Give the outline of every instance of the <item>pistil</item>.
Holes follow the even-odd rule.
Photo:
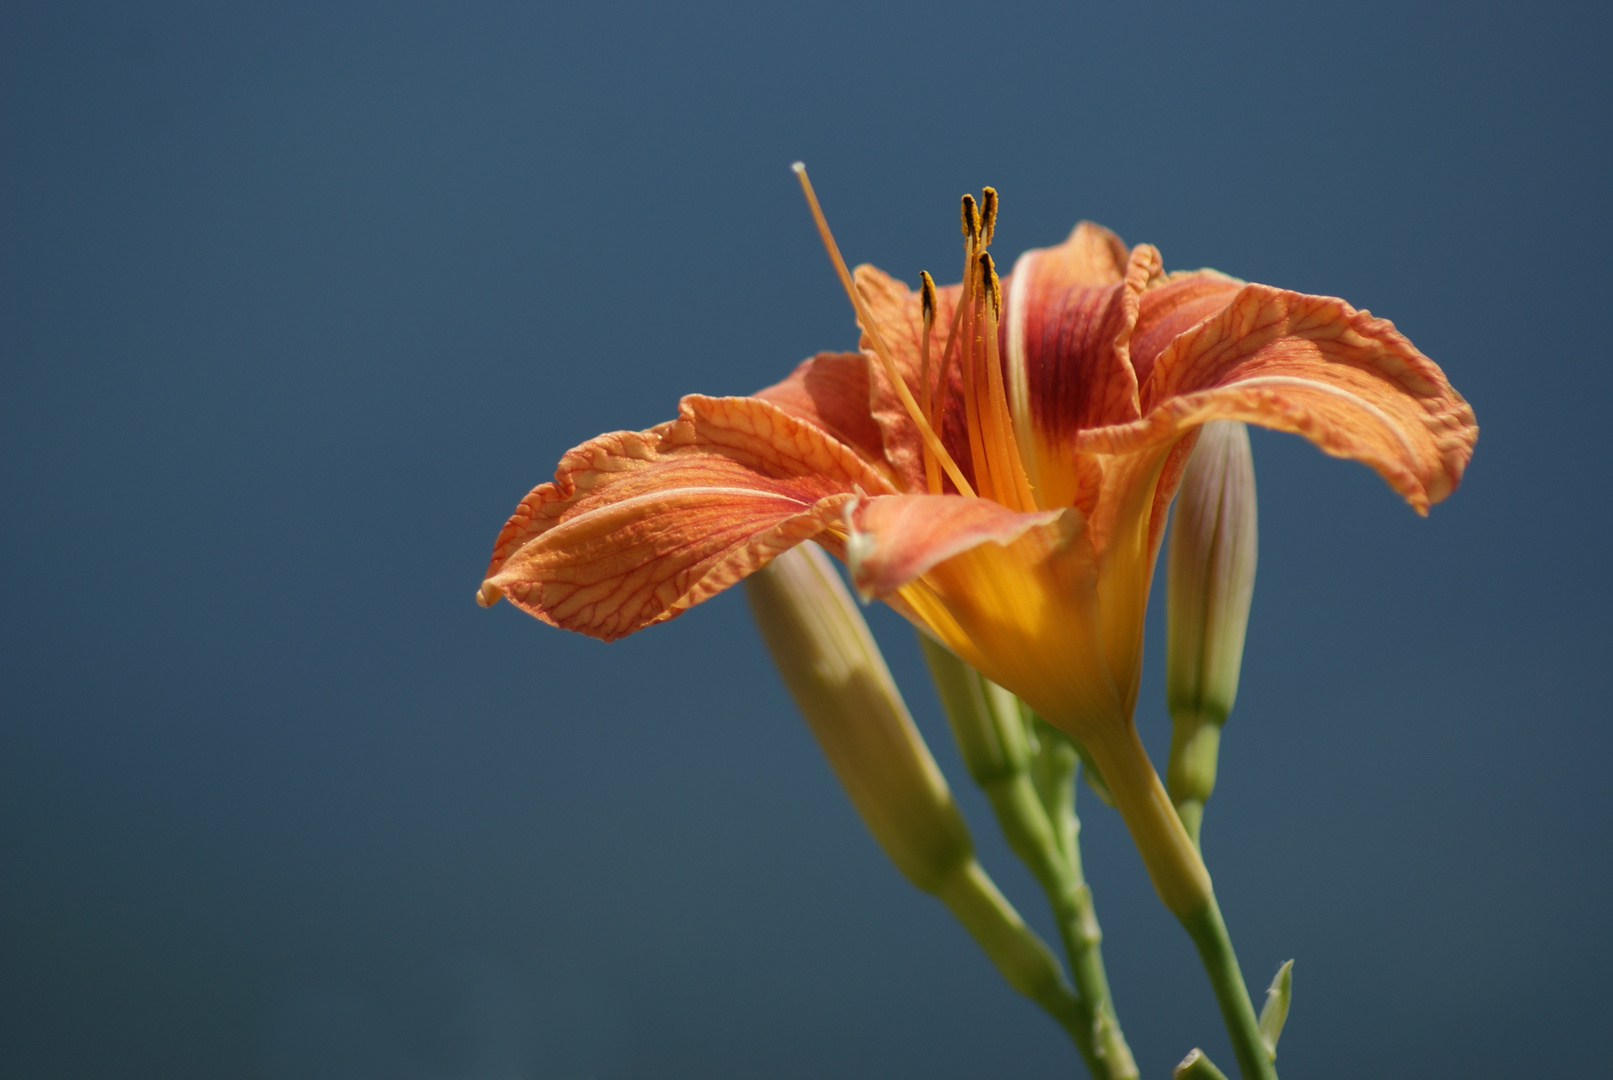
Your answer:
[[[797,162],[791,165],[799,180],[823,242],[851,303],[868,334],[889,381],[918,430],[926,448],[931,452],[962,494],[973,497],[975,492],[930,425],[895,364],[879,330],[856,286],[830,230],[803,163]]]

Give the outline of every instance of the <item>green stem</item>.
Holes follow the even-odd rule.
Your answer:
[[[1101,935],[1090,892],[1081,871],[1073,797],[1075,757],[1067,741],[1045,741],[1037,758],[1041,790],[1032,777],[1030,748],[1018,699],[985,680],[950,653],[920,636],[961,750],[974,779],[988,797],[1010,848],[1030,868],[1050,902],[1076,988],[1080,1030],[1071,1032],[1093,1076],[1099,1080],[1133,1080],[1140,1075],[1117,1018],[1101,954]]]
[[[1009,845],[1033,873],[1047,897],[1062,941],[1087,1030],[1091,1032],[1094,1059],[1088,1063],[1095,1077],[1113,1080],[1133,1080],[1139,1073],[1118,1023],[1101,953],[1102,934],[1095,913],[1091,891],[1074,865],[1060,854],[1059,845],[1030,776],[1021,772],[984,786]]]
[[[1226,1076],[1208,1058],[1201,1049],[1195,1048],[1173,1069],[1172,1076],[1173,1080],[1227,1080]]]
[[[1167,787],[1185,828],[1196,846],[1200,846],[1200,838],[1204,805],[1215,786],[1221,728],[1220,720],[1195,712],[1179,711],[1173,714],[1173,733],[1167,769]]]
[[[1067,1032],[1090,1064],[1094,1057],[1093,1033],[1085,1006],[1071,990],[1054,955],[1036,933],[1028,927],[975,860],[969,858],[948,875],[934,892],[990,958],[1009,985],[1042,1006]]]
[[[1213,896],[1200,911],[1180,916],[1182,924],[1194,942],[1210,980],[1244,1080],[1276,1080],[1277,1076],[1272,1056],[1262,1040],[1258,1021],[1219,908]]]
[[[1128,720],[1118,727],[1101,728],[1085,745],[1099,766],[1163,904],[1178,918],[1196,945],[1221,1010],[1244,1080],[1277,1080],[1272,1057],[1262,1042],[1257,1020],[1216,900],[1208,871],[1152,765],[1133,723]]]

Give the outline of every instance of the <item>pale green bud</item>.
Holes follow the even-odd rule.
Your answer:
[[[1221,725],[1231,711],[1236,696],[1257,560],[1257,507],[1252,458],[1246,426],[1242,422],[1216,421],[1205,424],[1196,448],[1188,463],[1175,503],[1167,559],[1167,629],[1166,692],[1174,729],[1166,783],[1190,834],[1197,840],[1203,804],[1214,788]]]
[[[1236,694],[1257,562],[1257,514],[1254,472],[1246,425],[1233,420],[1205,423],[1197,447],[1189,460],[1175,503],[1168,553],[1167,699],[1171,713],[1194,712],[1219,722],[1230,713]]]
[[[972,861],[972,841],[943,776],[915,726],[864,619],[828,557],[814,544],[806,543],[775,558],[769,566],[745,579],[746,593],[762,635],[795,701],[859,814],[884,851],[910,881],[927,892],[936,892],[961,868]]]

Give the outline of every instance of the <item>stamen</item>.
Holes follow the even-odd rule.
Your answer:
[[[1002,306],[1001,284],[989,254],[982,252],[979,257],[983,302],[985,354],[988,405],[984,410],[987,442],[991,452],[993,485],[998,501],[1022,512],[1036,509],[1036,502],[1020,454],[1012,417],[1008,404],[998,345],[998,331]]]
[[[976,409],[970,404],[974,399],[973,366],[970,360],[973,349],[972,331],[965,317],[966,313],[972,316],[975,296],[973,266],[978,247],[980,221],[973,197],[966,192],[961,198],[962,231],[965,237],[965,257],[960,297],[956,306],[937,380],[939,397],[934,425],[937,431],[944,431],[949,375],[955,353],[959,356],[961,385],[965,406],[964,429],[969,444],[977,482],[990,485],[990,478],[985,468],[983,448],[979,443]]]
[[[983,188],[983,195],[981,233],[980,247],[985,248],[991,244],[994,234],[994,228],[998,207],[998,194],[994,188],[988,186]]]
[[[982,252],[980,256],[980,263],[982,270],[982,281],[988,298],[992,306],[992,318],[1000,320],[1002,303],[1002,293],[1000,280],[994,268],[994,263],[989,253]]]
[[[981,389],[979,385],[979,365],[977,361],[979,321],[977,311],[980,294],[975,266],[977,243],[971,242],[968,246],[960,308],[964,314],[959,332],[962,340],[959,353],[965,414],[964,418],[975,481],[983,497],[997,500],[996,488],[990,467],[990,457],[981,426]]]
[[[927,271],[921,271],[922,339],[921,351],[920,404],[925,418],[934,429],[930,366],[930,345],[936,305],[936,293],[933,279]],[[926,444],[924,451],[924,461],[927,490],[932,494],[941,494],[940,476],[935,456]]]
[[[875,353],[883,365],[887,377],[918,430],[926,448],[934,454],[961,494],[973,497],[974,491],[933,430],[894,363],[877,325],[868,310],[854,282],[830,230],[803,163],[798,161],[791,166],[798,178],[821,237],[842,284],[873,344]]]

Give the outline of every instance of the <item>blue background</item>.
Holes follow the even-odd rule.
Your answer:
[[[851,811],[768,665],[737,592],[611,647],[471,602],[496,528],[565,449],[601,431],[660,422],[682,392],[747,393],[856,333],[786,166],[805,158],[850,259],[955,278],[957,195],[993,183],[1003,194],[998,253],[1056,242],[1083,216],[1162,248],[1167,262],[1345,298],[1395,320],[1473,402],[1484,434],[1462,490],[1422,521],[1363,467],[1326,458],[1297,438],[1257,433],[1263,552],[1242,688],[1206,821],[1205,849],[1251,985],[1294,956],[1296,999],[1279,1060],[1286,1076],[1591,1075],[1605,1062],[1612,742],[1606,437],[1613,34],[1606,9],[1563,5],[610,5],[8,5],[0,16],[0,846],[0,1072],[8,1077],[535,1078],[1078,1075],[1079,1061],[1052,1023],[1006,988],[940,906],[898,878]],[[1233,1064],[1187,939],[1157,904],[1117,816],[1088,797],[1083,835],[1121,1017],[1146,1077],[1161,1077],[1194,1044]],[[957,764],[905,623],[877,607],[869,615],[972,821],[988,867],[1044,930],[1040,906]],[[1156,620],[1139,719],[1152,747],[1166,745]]]

